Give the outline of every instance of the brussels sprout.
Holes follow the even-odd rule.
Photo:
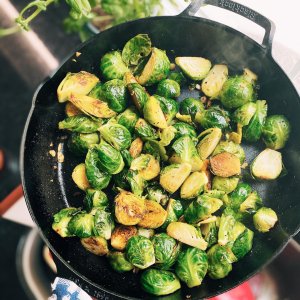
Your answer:
[[[176,57],[175,59],[175,63],[180,67],[184,74],[193,80],[201,80],[206,77],[211,67],[211,62],[208,60],[201,57]]]
[[[102,100],[108,103],[109,108],[118,113],[122,112],[126,109],[127,105],[128,96],[128,92],[123,80],[118,79],[114,79],[104,83],[101,88],[101,91],[100,96]]]
[[[235,76],[237,77],[232,77],[227,80],[223,85],[222,89],[219,96],[222,103],[225,107],[230,109],[239,107],[246,103],[253,101],[255,97],[255,93],[254,88],[251,82],[250,82],[243,76]]]
[[[215,212],[220,209],[220,208],[223,204],[223,202],[219,199],[211,197],[207,195],[201,195],[188,206],[184,213],[185,221],[192,224],[195,224],[209,217]]]
[[[191,171],[191,165],[187,163],[183,163],[181,164],[172,164],[162,169],[160,176],[160,185],[167,191],[172,194],[173,193],[177,191],[189,175]]]
[[[142,236],[132,236],[128,241],[126,247],[126,257],[129,262],[135,266],[141,269],[143,269],[147,268],[155,263],[155,259],[154,248],[150,240]]]
[[[179,108],[178,102],[173,99],[169,98],[167,98],[157,95],[152,95],[160,102],[160,106],[162,110],[166,120],[167,124],[169,125],[178,112]]]
[[[123,150],[129,148],[129,147],[131,143],[131,135],[127,128],[117,123],[110,121],[108,123],[100,127],[100,132],[101,136],[104,140],[110,144],[117,150]]]
[[[131,164],[133,160],[133,158],[130,153],[129,150],[125,149],[123,150],[120,151],[120,152],[123,159],[124,163],[126,167],[130,167]]]
[[[117,114],[111,109],[110,109],[107,103],[103,101],[93,98],[89,96],[82,95],[74,92],[75,93],[71,93],[70,98],[70,102],[71,102],[78,108],[87,115],[94,117],[103,118],[110,118],[115,116]]]
[[[122,51],[122,58],[123,60],[127,66],[134,66],[138,65],[139,61],[143,58],[147,56],[151,53],[151,41],[148,35],[146,34],[139,34],[129,40],[125,45]]]
[[[200,157],[203,160],[207,159],[212,153],[218,144],[222,136],[222,132],[221,129],[217,128],[209,128],[201,133],[198,138],[199,142],[197,146],[197,150]]]
[[[179,113],[176,114],[176,119],[180,120],[179,121],[187,123],[193,125],[193,121],[191,115],[183,115]]]
[[[231,249],[233,253],[239,261],[242,258],[251,250],[253,241],[253,237],[254,233],[250,229],[246,228],[238,237],[233,244],[232,248]]]
[[[68,229],[68,224],[72,217],[80,211],[76,208],[70,207],[68,207],[61,210],[53,216],[53,218],[52,229],[62,237],[67,237],[72,236]]]
[[[118,151],[109,144],[107,143],[102,139],[101,138],[100,144],[96,146],[95,147],[96,150],[98,154],[98,163],[100,168],[106,172],[110,174],[116,174],[120,172],[121,172],[124,167],[124,162],[122,157],[119,151]]]
[[[165,51],[159,49],[154,47],[153,49],[152,47],[152,53],[149,59],[142,72],[137,78],[138,83],[145,86],[149,86],[157,83],[166,78],[167,78],[170,68],[170,62],[165,52]]]
[[[207,223],[201,224],[201,232],[205,241],[208,243],[208,248],[217,243],[218,239],[218,229],[216,223],[217,222],[209,222],[211,223]]]
[[[241,172],[241,166],[239,158],[235,155],[228,152],[222,152],[210,158],[210,164],[212,172],[216,175],[222,177],[229,177],[240,174]]]
[[[212,106],[207,109],[203,111],[196,113],[195,117],[195,121],[199,123],[204,129],[215,127],[222,129],[227,129],[230,121],[228,112],[224,110],[217,106]]]
[[[146,185],[145,180],[138,172],[138,171],[133,170],[129,170],[126,175],[126,178],[130,186],[132,193],[140,197],[141,196],[142,196],[145,186]]]
[[[270,149],[265,149],[257,156],[251,164],[250,167],[251,173],[255,178],[267,180],[271,180],[275,179],[279,176],[282,171],[282,156],[280,152]]]
[[[138,224],[140,227],[147,228],[151,228],[155,229],[161,226],[165,221],[167,217],[167,213],[160,204],[155,201],[149,200],[145,200],[145,210],[144,214]]]
[[[171,272],[169,271],[153,269],[150,269],[143,272],[140,282],[143,289],[148,293],[158,296],[167,295],[175,292],[176,291],[181,288],[180,282],[176,276]]]
[[[181,244],[176,241],[176,240],[169,236],[165,233],[161,233],[153,236],[151,240],[153,244],[154,248],[155,256],[155,261],[156,265],[159,269],[166,270],[170,269],[173,266],[177,259],[181,249]]]
[[[200,158],[198,154],[197,150],[192,140],[189,136],[183,136],[179,138],[173,143],[172,148],[175,152],[175,154],[170,158],[170,162],[173,163],[189,163],[192,167],[192,171],[198,171],[202,168],[203,162]]]
[[[256,193],[258,192],[253,192],[248,195],[248,196],[240,205],[239,210],[244,213],[245,212],[249,213],[253,213],[257,211],[262,205],[262,201],[261,197]]]
[[[65,107],[65,112],[67,116],[67,117],[78,116],[76,115],[81,115],[82,113],[77,107],[70,102],[67,102],[66,106]]]
[[[135,225],[139,223],[142,219],[144,215],[146,208],[146,207],[144,199],[140,198],[132,193],[123,190],[116,196],[115,201],[115,214],[116,220],[120,223],[124,225]]]
[[[101,99],[102,95],[102,87],[103,83],[102,82],[98,82],[94,87],[88,94],[88,96],[93,97],[91,98]]]
[[[180,84],[175,81],[171,79],[165,79],[159,82],[157,87],[156,94],[166,98],[176,98],[180,96]]]
[[[219,64],[221,65],[214,65],[202,82],[201,89],[205,95],[213,99],[217,98],[223,86],[227,79],[228,75],[228,67],[225,65]]]
[[[159,128],[166,128],[168,125],[164,114],[162,109],[160,105],[160,101],[155,97],[151,96],[147,101],[144,106],[143,110],[144,118],[152,125]]]
[[[80,133],[73,133],[70,138],[68,142],[68,146],[69,148],[74,154],[79,155],[85,155],[87,152],[91,145],[99,143],[99,137],[98,133],[90,133],[86,134]]]
[[[82,133],[93,133],[99,129],[102,124],[102,120],[95,120],[88,117],[87,116],[77,115],[78,116],[69,117],[59,123],[59,129],[64,129],[75,132]]]
[[[142,227],[138,228],[138,232],[137,234],[141,236],[143,236],[149,239],[153,236],[154,236],[155,232],[155,230],[150,228],[151,229],[147,228],[140,228]]]
[[[133,160],[130,168],[133,170],[137,170],[139,174],[142,178],[146,180],[150,180],[158,176],[160,172],[160,167],[159,163],[155,158],[155,157],[150,154],[141,154],[141,155]]]
[[[153,140],[149,140],[144,144],[143,151],[152,155],[158,160],[162,159],[163,161],[167,161],[168,159],[167,153],[165,148],[161,143],[161,142]]]
[[[107,197],[105,193],[103,191],[99,190],[91,189],[87,189],[86,191],[86,195],[83,201],[85,209],[89,212],[95,207],[105,209],[107,206],[109,202]]]
[[[123,250],[124,250],[129,239],[134,236],[137,235],[138,232],[136,227],[134,226],[129,226],[119,225],[121,226],[117,226],[112,233],[111,238],[111,245],[114,249],[122,251]]]
[[[240,206],[247,198],[250,194],[252,190],[251,186],[249,184],[245,183],[239,183],[234,191],[229,195],[230,199],[230,207],[235,210],[239,210]]]
[[[116,251],[114,252],[109,252],[107,256],[109,262],[112,269],[120,273],[127,272],[132,270],[134,266],[129,262],[126,259],[125,254],[121,252]]]
[[[206,274],[208,269],[208,262],[206,253],[200,249],[194,248],[189,247],[179,254],[178,261],[177,261],[175,270],[177,275],[181,281],[185,282],[189,288],[201,285],[202,281]]]
[[[193,119],[197,113],[199,112],[200,113],[204,111],[204,106],[202,102],[198,99],[192,98],[188,97],[190,98],[186,98],[181,102],[180,103],[180,113],[184,115],[191,115]]]
[[[106,172],[102,171],[98,166],[99,164],[99,160],[98,153],[96,149],[97,148],[90,148],[88,152],[85,160],[86,176],[88,180],[88,181],[93,188],[101,190],[107,187],[111,179],[111,175],[110,175]]]
[[[83,71],[76,73],[67,73],[66,77],[62,80],[58,87],[57,91],[58,101],[60,102],[64,102],[68,100],[69,100],[70,94],[74,92],[78,93],[82,95],[87,95],[99,81],[99,79],[94,75],[90,73]]]
[[[257,101],[256,102],[256,111],[254,115],[250,121],[248,125],[243,127],[243,138],[248,141],[251,142],[255,142],[259,140],[261,136],[263,128],[267,114],[267,104],[265,100],[259,100]]]
[[[217,146],[212,154],[212,156],[214,156],[218,154],[223,152],[227,152],[236,155],[239,159],[241,164],[243,164],[245,160],[245,153],[242,147],[238,144],[231,141],[221,141]]]
[[[290,124],[286,117],[282,115],[274,115],[267,117],[263,129],[262,136],[263,140],[267,147],[276,150],[280,149],[284,147],[289,137],[290,131]]]
[[[218,234],[218,244],[222,246],[226,245],[227,244],[233,240],[233,236],[232,238],[233,233],[233,229],[236,221],[233,216],[228,214],[225,212],[224,211],[221,217]]]
[[[234,122],[241,124],[243,126],[244,126],[248,125],[253,116],[255,115],[257,107],[256,103],[252,102],[248,102],[237,109],[235,111],[233,114],[232,118]]]
[[[105,54],[101,59],[100,65],[100,69],[102,73],[106,80],[117,79],[123,79],[125,73],[130,71],[129,70],[123,61],[121,55],[119,51],[113,51]]]
[[[111,235],[114,228],[115,227],[113,219],[112,214],[101,209],[97,208],[94,217],[94,232],[95,236],[100,236],[108,240],[111,238]]]
[[[115,191],[119,191],[119,189],[129,190],[130,188],[129,181],[128,183],[127,175],[129,170],[126,168],[124,168],[120,173],[116,174],[113,176],[114,188]]]
[[[255,228],[259,231],[264,233],[269,231],[270,229],[274,227],[275,224],[278,220],[278,218],[275,212],[275,211],[270,208],[262,207],[255,213],[253,217],[253,221]]]
[[[94,216],[90,214],[88,214],[83,211],[73,216],[72,217],[68,224],[68,230],[71,235],[74,235],[80,238],[85,238],[89,237],[93,235],[94,227]]]
[[[166,146],[167,146],[171,143],[175,136],[177,131],[173,126],[169,126],[164,129],[160,130],[158,133],[160,140],[161,145]]]
[[[157,134],[154,128],[142,118],[139,118],[135,126],[135,133],[140,137],[143,139],[147,139],[154,140],[158,138]]]
[[[130,146],[129,151],[130,154],[132,158],[136,158],[141,154],[143,147],[143,143],[142,139],[138,137],[134,140],[133,141]]]
[[[134,132],[134,128],[139,117],[134,107],[129,107],[123,112],[117,116],[117,122],[121,125],[125,127],[132,133]]]
[[[169,197],[166,192],[167,191],[164,191],[162,187],[155,183],[151,183],[146,189],[147,194],[146,197],[147,199],[155,201],[160,204],[163,205],[167,204]]]
[[[167,217],[164,223],[161,227],[161,229],[165,230],[170,223],[178,221],[178,220],[183,214],[183,207],[180,201],[170,198],[166,209],[167,211]]]
[[[207,248],[207,244],[205,240],[201,237],[201,232],[198,230],[193,226],[192,225],[180,222],[172,222],[168,225],[167,230],[167,234],[177,240],[183,243],[188,245],[199,249],[204,250]]]
[[[96,255],[101,256],[107,255],[109,251],[108,247],[107,242],[103,237],[89,237],[85,238],[81,238],[81,243],[84,248],[88,251]]]
[[[173,72],[169,75],[169,79],[170,79],[177,82],[180,86],[184,85],[187,81],[183,74],[181,73],[183,72]]]
[[[191,137],[193,141],[197,136],[197,133],[194,127],[186,123],[182,122],[178,122],[172,125],[176,130],[175,137],[175,140],[184,135],[187,135]]]
[[[225,178],[223,177],[215,176],[212,181],[212,189],[224,191],[226,193],[231,193],[237,187],[239,180],[239,178],[237,177],[229,177]]]
[[[194,172],[187,178],[181,187],[180,192],[180,197],[183,199],[189,199],[197,197],[204,189],[204,186],[208,183],[208,179],[206,174],[204,173],[206,172]]]
[[[84,163],[77,165],[74,169],[72,173],[72,178],[75,183],[79,189],[84,190],[85,190],[90,187],[89,181],[88,181],[86,173],[86,167]]]
[[[220,279],[226,277],[232,269],[232,263],[236,261],[236,258],[229,247],[227,246],[221,246],[217,244],[210,248],[207,253],[208,263],[208,275],[213,279]]]

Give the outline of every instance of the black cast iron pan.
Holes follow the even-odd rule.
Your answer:
[[[256,234],[252,251],[242,260],[235,264],[229,276],[221,280],[213,280],[206,278],[200,287],[191,289],[184,288],[164,299],[184,299],[187,294],[193,299],[206,298],[223,292],[239,284],[254,274],[280,252],[291,237],[298,232],[300,224],[300,129],[298,125],[300,113],[300,99],[294,87],[286,75],[273,59],[271,53],[272,39],[275,27],[272,22],[251,9],[227,0],[197,0],[192,3],[180,16],[147,18],[125,23],[100,33],[75,50],[83,53],[74,61],[74,54],[68,58],[58,70],[45,82],[39,87],[34,96],[31,110],[24,133],[21,154],[22,179],[26,201],[32,217],[38,226],[43,238],[56,257],[60,276],[68,277],[78,283],[91,295],[100,299],[151,299],[156,298],[146,294],[139,288],[138,275],[128,274],[117,274],[111,270],[105,258],[97,257],[85,251],[76,238],[63,239],[51,230],[52,215],[67,206],[82,206],[83,194],[79,193],[71,179],[72,168],[80,162],[69,153],[65,143],[65,133],[58,130],[57,123],[64,118],[64,105],[57,103],[56,92],[57,86],[67,73],[85,70],[99,75],[99,62],[102,55],[112,49],[121,49],[127,40],[139,33],[147,33],[156,47],[167,50],[169,56],[202,56],[208,58],[214,63],[225,63],[229,64],[231,74],[241,71],[244,67],[248,67],[258,74],[261,87],[258,99],[268,99],[269,114],[282,113],[286,115],[292,124],[292,132],[290,140],[283,152],[284,163],[288,171],[288,175],[275,181],[266,183],[252,182],[263,198],[267,206],[271,207],[279,214],[279,225],[267,235]],[[238,31],[216,22],[193,16],[200,7],[205,4],[214,5],[237,13],[264,27],[265,33],[262,44],[258,44]],[[52,148],[57,149],[59,143],[62,143],[65,159],[63,163],[57,163],[56,159],[51,157],[48,152]],[[265,147],[261,144],[255,145],[244,145],[248,162]]]

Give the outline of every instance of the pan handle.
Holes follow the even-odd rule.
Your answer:
[[[241,4],[234,2],[230,0],[194,0],[179,16],[194,16],[201,7],[205,5],[210,5],[225,9],[231,11],[248,19],[265,29],[265,34],[262,42],[262,46],[267,50],[265,51],[271,52],[273,39],[275,31],[275,24],[269,19],[255,11]]]

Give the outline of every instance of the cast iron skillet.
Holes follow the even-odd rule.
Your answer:
[[[102,55],[112,49],[121,49],[127,40],[139,33],[147,33],[156,47],[167,50],[169,56],[202,56],[208,58],[214,63],[229,63],[230,73],[240,72],[245,67],[249,67],[258,75],[260,84],[259,99],[268,99],[269,114],[282,113],[286,115],[292,124],[292,132],[290,140],[282,152],[288,175],[275,181],[266,183],[251,182],[264,199],[266,205],[271,207],[279,214],[279,224],[268,234],[255,234],[253,250],[241,261],[233,265],[233,271],[223,280],[213,280],[206,278],[200,287],[189,289],[183,286],[181,290],[164,299],[184,299],[187,294],[193,299],[208,297],[221,293],[239,284],[254,274],[280,252],[292,236],[299,230],[300,222],[300,127],[298,123],[300,112],[299,96],[289,79],[273,59],[271,53],[272,39],[275,27],[272,22],[251,9],[227,0],[197,0],[192,3],[187,10],[178,16],[170,17],[156,17],[133,21],[112,28],[97,35],[76,50],[82,53],[78,58],[72,55],[65,62],[51,77],[39,87],[34,96],[31,110],[24,133],[21,155],[22,179],[26,201],[32,217],[38,226],[43,238],[57,258],[59,275],[70,278],[79,284],[91,295],[100,299],[154,299],[155,297],[145,294],[139,286],[138,276],[130,273],[120,275],[111,270],[105,258],[97,257],[85,251],[76,238],[63,239],[51,230],[52,215],[67,206],[82,206],[83,193],[79,193],[71,179],[71,171],[80,161],[69,153],[66,144],[65,133],[57,129],[58,122],[64,118],[64,105],[57,103],[56,92],[57,86],[67,73],[85,70],[99,75],[99,62]],[[222,24],[193,16],[200,7],[205,4],[214,5],[235,12],[262,26],[266,31],[261,45],[241,33]],[[255,146],[244,144],[248,163],[264,148],[263,143]],[[56,159],[51,157],[48,152],[52,148],[56,149],[61,142],[65,158],[64,163],[57,163]]]

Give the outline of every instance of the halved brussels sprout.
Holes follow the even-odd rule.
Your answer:
[[[224,83],[221,91],[219,96],[222,103],[225,107],[230,109],[235,108],[237,108],[248,102],[255,100],[255,91],[252,83],[247,80],[244,76],[236,76],[230,78]]]
[[[68,146],[71,151],[76,155],[85,155],[90,147],[95,144],[99,143],[99,137],[98,133],[90,133],[86,134],[80,133],[73,133],[69,139],[68,142]]]
[[[165,221],[167,217],[167,213],[160,204],[155,201],[149,200],[145,200],[145,210],[144,215],[143,215],[141,220],[138,222],[138,226],[145,228],[151,228],[155,229],[161,226]]]
[[[276,215],[275,211],[270,208],[264,207],[262,207],[255,213],[253,217],[253,221],[255,228],[259,231],[264,233],[269,231],[270,229],[274,227],[275,224],[278,220],[277,213]]]
[[[143,228],[139,227],[138,230],[138,235],[143,236],[149,239],[153,236],[154,236],[155,232],[155,230],[150,228],[151,229],[147,228]]]
[[[225,210],[222,215],[220,221],[219,229],[218,234],[218,244],[222,246],[226,245],[227,244],[233,240],[233,236],[232,238],[233,233],[233,229],[236,222],[235,218],[231,215],[227,214]]]
[[[169,79],[170,79],[177,82],[180,86],[184,85],[187,81],[183,74],[181,73],[183,72],[173,72],[169,75]]]
[[[120,151],[120,152],[122,156],[124,163],[126,167],[130,167],[131,163],[133,160],[133,158],[130,153],[129,150],[125,149],[123,150]]]
[[[222,152],[210,158],[210,164],[212,172],[216,175],[222,177],[229,177],[240,174],[241,172],[241,166],[239,158],[235,155],[228,152]]]
[[[233,114],[232,118],[234,122],[241,124],[243,126],[244,126],[248,125],[250,121],[256,112],[257,107],[256,103],[252,102],[248,102],[237,109],[235,111]]]
[[[261,136],[263,128],[267,114],[267,104],[265,100],[257,100],[256,103],[256,111],[254,115],[250,121],[248,125],[243,127],[243,137],[246,140],[250,142],[255,142],[259,140]]]
[[[103,191],[99,190],[91,189],[87,189],[86,191],[86,195],[83,201],[86,211],[90,212],[94,207],[105,209],[109,203],[107,196]]]
[[[126,247],[126,257],[129,262],[140,269],[144,269],[147,268],[155,263],[155,258],[154,249],[153,245],[150,240],[142,236],[132,236],[128,241]]]
[[[168,125],[164,114],[160,105],[160,102],[153,96],[151,96],[147,101],[144,106],[143,110],[144,118],[152,125],[159,128],[166,128]]]
[[[167,98],[157,95],[152,95],[160,102],[160,106],[165,117],[167,124],[169,125],[178,112],[179,108],[179,105],[177,101],[173,99],[169,98]]]
[[[179,113],[176,114],[176,119],[177,119],[182,122],[189,123],[187,124],[193,125],[193,121],[191,115],[183,115]]]
[[[160,185],[167,191],[172,194],[177,191],[189,175],[191,171],[191,165],[187,163],[184,163],[180,164],[172,164],[162,169],[160,176]]]
[[[183,243],[188,245],[199,249],[204,250],[207,248],[207,244],[205,240],[201,237],[201,232],[198,230],[193,226],[192,225],[180,222],[172,222],[168,225],[167,230],[167,234],[177,240]]]
[[[232,263],[236,261],[236,258],[229,247],[227,246],[221,246],[217,244],[210,248],[207,253],[208,263],[208,274],[210,278],[215,279],[220,279],[226,277],[232,269]]]
[[[133,193],[134,194],[140,197],[141,197],[144,191],[146,184],[145,179],[140,175],[138,171],[133,170],[129,170],[126,175],[126,178],[130,186],[131,190]]]
[[[286,143],[289,138],[290,130],[290,124],[286,117],[282,115],[273,115],[266,118],[266,121],[263,128],[262,137],[264,142],[267,147],[272,149],[274,150],[278,150],[284,147]]]
[[[159,82],[157,87],[156,94],[166,98],[176,98],[180,96],[180,85],[175,81],[171,79],[165,79]]]
[[[70,233],[68,229],[68,224],[72,217],[80,211],[76,208],[70,207],[68,207],[61,210],[53,216],[53,218],[52,229],[58,234],[62,237],[69,237],[73,235],[73,234]]]
[[[147,139],[154,140],[158,138],[158,136],[155,129],[147,122],[144,119],[140,118],[139,118],[135,126],[135,133],[140,137],[143,139]]]
[[[88,152],[85,160],[86,176],[88,181],[93,188],[101,190],[107,187],[111,179],[111,175],[106,172],[102,171],[103,170],[98,167],[99,163],[99,159],[97,150],[95,148],[91,148]]]
[[[239,183],[236,188],[229,196],[230,201],[229,202],[230,207],[235,210],[239,210],[240,206],[247,198],[250,194],[252,190],[251,186],[249,184],[245,183]]]
[[[106,102],[87,96],[83,95],[74,92],[70,94],[70,102],[71,102],[78,108],[83,112],[88,115],[93,117],[104,118],[110,118],[116,115],[116,113],[112,110],[111,110]]]
[[[85,238],[81,238],[81,243],[84,248],[88,251],[96,255],[101,256],[107,255],[109,251],[108,247],[107,242],[103,237],[89,237]]]
[[[235,143],[232,141],[220,141],[220,142],[217,146],[212,154],[212,156],[214,156],[218,154],[223,152],[227,152],[236,155],[239,159],[241,164],[243,164],[245,160],[245,154],[244,150],[239,144]]]
[[[180,67],[184,74],[193,80],[201,80],[206,77],[211,67],[211,62],[208,60],[204,58],[200,57],[176,57],[175,59],[175,63]]]
[[[76,115],[81,115],[82,113],[77,107],[70,102],[67,102],[66,106],[65,107],[65,112],[67,116],[67,117],[78,116]]]
[[[128,129],[125,127],[115,122],[111,121],[110,121],[104,125],[99,128],[101,136],[104,140],[110,144],[117,150],[123,150],[129,148],[129,147],[131,143],[131,135]]]
[[[83,115],[78,115],[70,117],[69,117],[64,120],[59,122],[59,129],[64,129],[80,133],[93,133],[97,131],[100,127],[102,124],[102,120],[95,120]]]
[[[166,161],[168,160],[168,156],[166,150],[166,148],[162,145],[160,141],[150,140],[149,140],[144,144],[143,151],[152,155],[158,160],[163,159],[161,160]]]
[[[180,192],[180,197],[183,199],[189,199],[197,197],[204,189],[204,188],[208,181],[208,179],[205,173],[206,172],[194,172],[186,179],[181,187]]]
[[[160,167],[159,163],[155,158],[155,157],[149,154],[141,154],[141,155],[133,160],[130,167],[132,170],[136,170],[138,171],[140,176],[146,180],[150,180],[158,176],[160,172]]]
[[[119,225],[121,226],[117,226],[112,233],[111,238],[111,245],[114,249],[122,251],[123,250],[124,250],[129,239],[134,236],[137,235],[137,228],[134,226],[129,226]]]
[[[170,223],[178,221],[178,220],[183,214],[183,207],[180,201],[181,200],[178,200],[170,198],[166,209],[167,211],[167,217],[164,223],[161,227],[161,229],[165,230]]]
[[[239,181],[239,177],[226,177],[228,178],[223,177],[215,176],[212,181],[212,189],[217,190],[223,191],[227,194],[230,193],[235,190],[237,186]]]
[[[96,211],[94,217],[94,232],[95,236],[100,236],[108,240],[111,238],[111,235],[114,228],[115,227],[113,218],[111,213],[104,210],[100,208],[96,208]]]
[[[135,225],[139,223],[142,219],[145,213],[146,209],[145,200],[141,198],[140,198],[132,193],[123,190],[116,196],[115,201],[115,214],[116,220],[120,223],[124,225]]]
[[[200,112],[200,113],[204,111],[204,106],[200,99],[197,99],[189,97],[187,98],[186,98],[181,102],[180,103],[180,113],[183,115],[191,115],[193,119],[197,113]]]
[[[138,65],[139,61],[143,58],[147,56],[151,53],[151,41],[148,35],[146,34],[139,34],[128,40],[124,47],[122,51],[122,58],[126,65],[129,66],[134,66]]]
[[[109,252],[107,256],[109,262],[112,269],[120,273],[127,272],[132,270],[134,266],[128,261],[127,261],[124,253],[123,252],[115,251],[113,252]]]
[[[81,163],[75,167],[72,173],[72,178],[75,183],[79,189],[84,190],[85,190],[90,187],[90,185],[86,175],[86,167],[84,163]]]
[[[146,190],[147,193],[146,198],[150,200],[156,201],[158,203],[162,205],[166,205],[169,199],[169,197],[166,192],[166,191],[162,190],[164,189],[156,183],[153,183],[147,187]]]
[[[278,177],[282,171],[282,156],[280,152],[270,149],[265,149],[255,158],[250,167],[251,173],[255,178],[267,180],[272,180],[278,178]]]
[[[223,202],[219,199],[211,197],[207,195],[201,195],[188,206],[184,213],[185,221],[192,224],[195,224],[209,217],[215,212],[220,209],[223,204]]]
[[[217,243],[218,239],[218,228],[216,223],[218,223],[215,221],[213,222],[205,223],[200,226],[202,234],[204,239],[208,244],[208,248]],[[206,220],[208,220],[207,218]]]
[[[102,73],[106,80],[117,79],[123,79],[125,73],[130,71],[129,70],[123,61],[121,55],[119,51],[113,51],[106,53],[101,59],[100,65],[100,69]]]
[[[134,140],[133,141],[130,146],[129,151],[129,152],[131,156],[131,157],[135,159],[136,158],[141,154],[143,147],[143,143],[142,139],[138,137]]]
[[[150,269],[145,271],[144,271],[142,275],[141,276],[141,285],[144,290],[148,293],[158,296],[168,295],[169,294],[173,293],[179,289],[181,288],[180,282],[178,279],[172,272],[163,270]]]
[[[123,112],[117,116],[117,122],[121,125],[127,128],[130,132],[131,133],[133,133],[136,123],[137,122],[139,118],[137,113],[134,107],[129,107]]]
[[[217,98],[223,86],[227,79],[228,75],[228,68],[226,65],[220,64],[216,64],[218,65],[214,65],[202,82],[201,89],[205,95],[213,99]]]
[[[183,136],[179,138],[173,143],[172,148],[175,152],[176,153],[171,156],[170,161],[172,163],[189,163],[192,168],[192,172],[201,170],[201,169],[203,165],[203,161],[201,160],[196,148],[192,140],[189,136]]]
[[[212,153],[218,144],[222,136],[222,132],[221,129],[217,128],[209,128],[201,133],[198,138],[199,142],[197,146],[197,150],[201,159],[204,160],[208,158]]]
[[[137,75],[137,81],[142,85],[149,86],[157,83],[164,79],[168,76],[170,68],[170,62],[165,52],[166,51],[161,50],[157,48],[153,47],[152,49],[152,53],[149,59],[142,72],[138,77]]]
[[[173,126],[169,126],[164,129],[160,130],[158,133],[160,139],[160,143],[164,146],[166,146],[170,145],[170,144],[175,137],[177,131]]]
[[[245,256],[252,248],[253,239],[254,233],[250,229],[246,228],[238,237],[233,244],[232,248],[231,249],[233,253],[236,257],[239,260]]]
[[[176,265],[176,274],[179,278],[181,280],[186,283],[189,288],[201,285],[202,281],[207,273],[208,267],[208,262],[206,252],[199,249],[189,247],[182,252],[181,252],[178,258]]]
[[[177,259],[181,249],[181,244],[176,241],[176,240],[165,233],[161,233],[153,236],[151,240],[153,244],[154,248],[155,256],[155,261],[156,265],[159,269],[166,270],[170,269],[173,266]]]
[[[240,205],[239,210],[244,213],[246,212],[249,213],[253,213],[257,211],[262,205],[262,200],[261,198],[255,190],[254,192],[250,193],[246,198]]]
[[[90,237],[93,235],[94,227],[94,216],[90,214],[88,214],[83,211],[82,211],[77,214],[73,216],[72,217],[68,224],[68,230],[71,235],[74,235],[80,238],[85,238]]]
[[[189,124],[182,122],[178,122],[172,125],[176,130],[175,137],[175,140],[184,135],[187,135],[191,137],[193,141],[196,139],[197,135],[197,133],[194,127]]]
[[[99,81],[99,79],[94,75],[90,73],[83,71],[81,71],[77,73],[68,73],[59,85],[57,91],[58,101],[60,102],[64,102],[68,100],[69,100],[70,96],[71,93],[75,92],[82,95],[87,95]]]

